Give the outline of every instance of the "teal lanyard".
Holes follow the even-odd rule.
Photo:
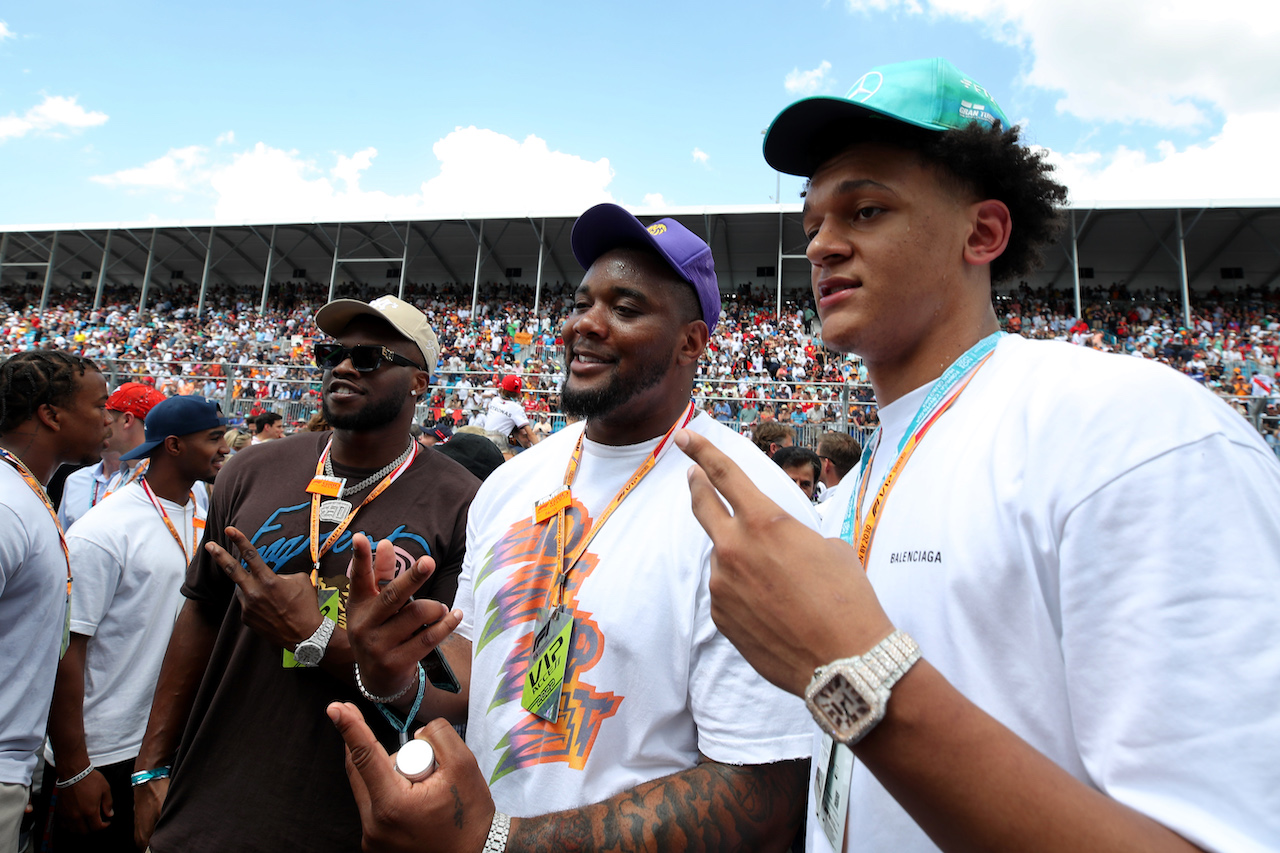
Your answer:
[[[981,340],[953,362],[931,388],[914,417],[899,440],[898,453],[901,454],[911,438],[924,425],[928,423],[934,414],[947,400],[953,390],[974,370],[980,365],[985,357],[994,350],[1005,333],[998,331]],[[881,427],[877,427],[862,453],[857,478],[852,487],[841,530],[840,538],[854,545],[856,519],[862,479],[869,474],[870,466],[880,442]]]

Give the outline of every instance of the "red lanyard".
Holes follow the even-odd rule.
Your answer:
[[[146,471],[149,465],[149,459],[144,459],[135,467],[122,472],[118,472],[108,479],[102,499],[107,497],[142,476]],[[95,506],[100,499],[98,493],[99,485],[95,477],[91,506]]]
[[[193,516],[192,531],[192,545],[189,553],[182,538],[169,517],[167,513],[144,478],[140,483],[150,501],[160,515],[166,527],[181,549],[188,563],[198,544],[196,533],[196,506],[193,492],[189,492],[189,500],[192,505]]]
[[[66,565],[66,610],[63,637],[59,659],[65,654],[69,640],[70,599],[73,582],[68,547],[62,527],[57,517],[56,511],[43,486],[22,461],[14,454],[4,448],[0,448],[0,457],[13,466],[19,475],[28,486],[40,499],[49,513],[57,532]]]
[[[557,605],[563,605],[564,593],[570,573],[587,548],[591,541],[625,499],[655,466],[663,454],[671,445],[670,439],[675,431],[687,425],[692,419],[695,412],[694,404],[691,400],[684,412],[667,431],[655,447],[605,508],[565,562],[565,530],[566,512],[571,502],[569,494],[580,464],[584,446],[585,428],[579,436],[567,467],[561,492],[551,500],[556,500],[557,509],[554,516],[557,520],[557,575],[552,584],[558,588]],[[549,520],[550,515],[539,520]]]
[[[407,460],[384,478],[362,502],[349,513],[346,517],[329,535],[322,545],[320,544],[319,527],[319,514],[321,495],[317,493],[312,494],[309,531],[310,551],[313,562],[313,570],[311,576],[313,585],[317,584],[320,559],[346,530],[359,511],[381,494],[413,464],[421,446],[414,442],[413,451]],[[330,438],[318,461],[315,476],[319,479],[323,474],[325,461],[331,451],[332,438]]]

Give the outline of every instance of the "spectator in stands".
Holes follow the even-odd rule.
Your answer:
[[[30,783],[44,736],[58,662],[69,640],[67,629],[72,593],[72,570],[54,508],[44,488],[61,464],[89,465],[97,463],[111,428],[107,411],[108,383],[91,360],[58,351],[21,353],[0,364],[0,650],[0,817],[0,850],[17,851],[21,820],[28,804]],[[68,767],[72,774],[58,781],[62,786],[73,784],[88,774]]]
[[[831,495],[832,491],[858,462],[862,451],[858,441],[846,433],[828,431],[821,435],[817,444],[817,455],[821,461],[820,481],[823,487],[822,496]]]
[[[283,416],[275,412],[267,412],[257,416],[254,422],[254,433],[251,444],[257,444],[284,437],[285,431],[283,420]]]
[[[822,464],[815,452],[807,448],[792,446],[780,447],[772,456],[773,460],[796,484],[811,502],[815,500]]]
[[[497,433],[525,448],[533,446],[538,440],[530,426],[530,422],[521,402],[522,382],[520,377],[512,373],[502,378],[498,392],[489,402],[487,412],[482,425],[486,431]]]
[[[793,446],[795,433],[792,427],[776,421],[766,421],[757,425],[752,434],[752,441],[761,451],[772,458],[780,448]]]

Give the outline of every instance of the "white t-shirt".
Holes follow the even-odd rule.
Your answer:
[[[954,405],[922,440],[887,500],[868,560],[868,574],[891,621],[919,641],[924,657],[967,697],[1079,780],[1162,823],[1208,851],[1264,851],[1280,847],[1280,644],[1274,643],[1276,614],[1280,612],[1280,464],[1244,420],[1197,383],[1162,365],[1009,335]],[[849,798],[848,835],[861,853],[929,851],[937,849],[861,763],[856,763]],[[868,502],[923,397],[923,389],[881,410],[886,432],[869,482]],[[823,533],[838,536],[857,477],[850,475],[838,487]],[[810,790],[809,850],[830,850],[817,822]]]
[[[483,425],[486,430],[498,433],[503,436],[509,436],[512,431],[527,425],[529,421],[522,405],[519,401],[507,399],[499,395],[492,398],[489,402]]]
[[[58,518],[66,531],[93,506],[122,485],[133,480],[143,472],[137,472],[138,467],[146,464],[146,460],[142,460],[135,465],[121,462],[114,472],[106,473],[102,462],[72,472],[65,481],[61,500],[58,507]],[[202,508],[207,508],[208,494],[206,484],[198,481],[193,489],[197,500]]]
[[[59,540],[57,526],[45,505],[8,462],[0,461],[0,782],[29,786],[36,763],[36,752],[44,737],[64,627],[67,565]]]
[[[143,738],[159,672],[173,626],[184,600],[180,592],[189,560],[202,537],[206,510],[192,499],[184,506],[157,497],[184,544],[179,546],[139,482],[133,482],[98,503],[66,533],[75,577],[70,631],[88,636],[83,717],[89,760],[100,766],[136,757]],[[53,761],[52,752],[46,748],[46,758]]]
[[[559,488],[582,424],[565,428],[504,465],[482,485],[469,514],[467,551],[456,600],[464,615],[458,634],[474,643],[467,736],[500,810],[518,816],[538,815],[598,802],[644,782],[695,766],[699,755],[728,764],[761,764],[809,756],[811,720],[802,702],[760,678],[712,623],[708,588],[711,542],[692,514],[686,474],[691,461],[673,445],[598,532],[570,575],[567,596],[575,614],[573,648],[558,722],[550,725],[522,709],[519,701],[537,615],[553,579],[556,554],[555,523],[534,524],[533,504]],[[617,448],[586,442],[573,493],[577,524],[597,517],[656,444],[658,440]],[[690,425],[738,462],[753,480],[791,513],[816,528],[812,508],[782,471],[747,441],[703,414]],[[572,525],[566,551],[578,542],[580,526]]]

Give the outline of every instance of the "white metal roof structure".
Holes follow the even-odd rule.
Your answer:
[[[199,287],[201,307],[211,285],[260,288],[262,307],[292,281],[327,283],[330,297],[342,295],[351,282],[403,295],[406,283],[453,283],[456,288],[476,292],[476,281],[527,285],[539,300],[543,283],[581,281],[582,271],[571,253],[569,237],[575,216],[513,216],[424,220],[235,224],[189,222],[0,227],[0,296],[39,286],[42,308],[68,290],[92,293],[99,304],[106,288],[135,289],[143,309],[177,281]],[[1080,286],[1123,284],[1133,293],[1158,287],[1183,294],[1184,312],[1189,317],[1189,292],[1275,286],[1280,276],[1280,202],[1190,202],[1176,207],[1153,203],[1077,205],[1067,210],[1068,228],[1046,254],[1046,266],[1027,283],[1075,293],[1078,314]],[[722,292],[748,286],[775,294],[780,309],[786,294],[807,292],[809,272],[798,204],[673,209],[669,214],[706,239],[713,248]],[[642,210],[640,217],[647,222],[662,215]]]

